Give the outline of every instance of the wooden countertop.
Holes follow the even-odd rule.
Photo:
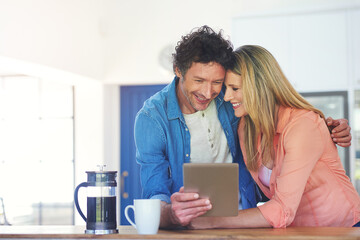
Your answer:
[[[264,228],[260,229],[223,229],[201,230],[159,230],[158,234],[154,235],[138,235],[133,227],[129,226],[118,226],[119,234],[98,235],[84,234],[85,226],[0,226],[0,239],[86,239],[297,239],[295,240],[304,239],[308,240],[313,239],[319,240],[322,239],[342,239],[340,240],[360,239],[360,228],[346,228],[304,227],[281,229]]]

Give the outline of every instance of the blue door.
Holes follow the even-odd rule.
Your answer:
[[[124,212],[125,207],[130,204],[133,205],[133,199],[141,198],[141,189],[139,173],[139,166],[136,162],[135,156],[136,152],[134,140],[134,121],[137,113],[143,105],[144,101],[167,85],[140,85],[136,86],[120,86],[120,127],[121,135],[120,158],[120,198],[120,224],[123,225],[130,225],[129,224],[125,217]],[[133,212],[129,210],[129,217],[133,219]]]

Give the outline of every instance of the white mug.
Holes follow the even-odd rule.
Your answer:
[[[134,199],[134,205],[129,205],[124,209],[125,216],[128,221],[132,226],[136,228],[138,234],[155,234],[158,232],[160,221],[160,216],[161,212],[160,201],[159,199]],[[128,211],[131,207],[134,212],[134,216],[136,224],[132,222],[128,215]]]

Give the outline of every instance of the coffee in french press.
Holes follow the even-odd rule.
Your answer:
[[[75,205],[79,213],[86,223],[86,228],[85,233],[94,234],[107,234],[118,233],[116,218],[116,185],[117,187],[116,178],[116,171],[104,171],[101,167],[100,171],[87,171],[87,181],[80,184],[76,187],[74,195]],[[78,192],[81,187],[87,187],[87,216],[86,218],[80,208],[78,201]]]

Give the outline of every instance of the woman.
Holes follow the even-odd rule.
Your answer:
[[[283,228],[289,226],[352,226],[360,221],[360,198],[344,171],[342,164],[325,122],[323,113],[311,105],[296,92],[284,75],[274,57],[263,47],[247,45],[235,50],[236,63],[233,69],[227,72],[225,83],[227,87],[224,100],[232,103],[236,116],[241,118],[238,128],[239,137],[245,162],[252,176],[263,192],[270,200],[264,204],[255,208],[239,211],[238,217],[228,218],[197,218],[191,224],[191,228],[220,228],[265,227]]]

